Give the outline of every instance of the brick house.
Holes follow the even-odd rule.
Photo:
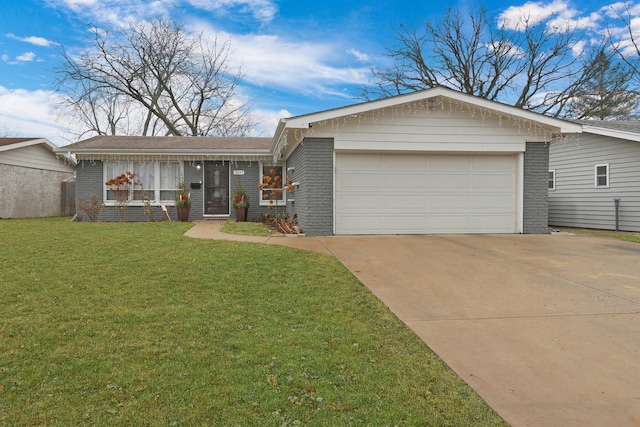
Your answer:
[[[78,162],[76,198],[86,200],[95,192],[108,206],[101,214],[100,220],[115,220],[114,200],[105,184],[109,178],[128,169],[140,177],[153,206],[172,206],[177,182],[183,180],[190,190],[193,202],[190,219],[235,218],[230,199],[239,181],[250,195],[249,220],[256,220],[268,208],[258,184],[271,169],[294,182],[294,193],[283,194],[278,203],[280,209],[296,216],[305,233],[311,235],[358,234],[502,233],[547,233],[547,200],[549,143],[560,135],[582,132],[579,125],[442,88],[427,90],[280,120],[273,138],[167,137],[95,137],[65,147],[58,151],[74,155]],[[137,191],[131,191],[129,220],[144,220],[141,200],[136,200]]]

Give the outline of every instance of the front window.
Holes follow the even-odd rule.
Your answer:
[[[173,204],[181,174],[180,162],[174,161],[163,162],[155,161],[137,162],[122,161],[120,162],[105,162],[104,172],[105,194],[105,200],[114,202],[118,201],[139,202],[147,201],[151,202]],[[114,185],[114,183],[122,183],[125,180],[125,184]],[[117,177],[125,177],[120,179]]]
[[[273,205],[285,205],[285,193],[283,190],[283,182],[285,178],[283,175],[283,169],[282,165],[262,165],[261,170],[260,199],[260,205],[266,206]]]
[[[609,164],[601,164],[599,165],[595,165],[595,188],[609,188]]]
[[[555,190],[556,184],[556,175],[555,170],[551,170],[549,171],[548,180],[548,189],[551,190]]]

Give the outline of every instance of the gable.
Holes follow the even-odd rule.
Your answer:
[[[535,113],[440,88],[436,88],[406,96],[401,96],[314,114],[282,120],[274,139],[274,155],[281,152],[286,158],[305,137],[331,137],[335,139],[335,150],[388,150],[425,152],[430,151],[453,152],[469,151],[478,152],[524,152],[525,142],[549,142],[566,132],[580,133],[581,125],[551,118]]]
[[[51,147],[39,139],[30,139],[8,138],[15,141],[11,143],[2,145],[3,150],[0,150],[0,163],[15,166],[37,169],[72,173],[75,169],[72,163],[66,159],[58,158]]]

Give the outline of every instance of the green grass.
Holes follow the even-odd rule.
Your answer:
[[[626,232],[619,232],[603,230],[577,229],[570,229],[564,228],[560,231],[568,232],[576,234],[581,234],[598,236],[615,238],[624,240],[632,242],[640,243],[640,236],[638,233]]]
[[[279,246],[186,238],[182,235],[191,223],[74,223],[65,219],[0,220],[0,425],[93,426],[111,425],[242,426],[279,426],[288,425],[333,426],[361,425],[374,426],[485,426],[506,424],[461,380],[334,258]]]
[[[222,224],[221,231],[225,233],[243,235],[266,237],[273,235],[268,228],[264,224],[260,223],[250,222],[239,222],[229,221]]]

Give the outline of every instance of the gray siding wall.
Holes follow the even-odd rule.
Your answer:
[[[294,171],[289,175],[292,180],[300,183],[293,194],[289,194],[288,199],[287,210],[292,216],[297,215],[298,221],[304,233],[311,236],[324,235],[333,235],[333,162],[334,142],[333,138],[305,138],[287,160],[287,167],[295,167]]]
[[[523,232],[526,234],[543,234],[548,233],[548,176],[549,154],[549,145],[544,143],[527,143],[524,158],[524,180],[523,221]]]
[[[556,190],[549,190],[549,223],[553,226],[559,226],[615,230],[615,211],[614,198],[620,198],[619,224],[620,230],[640,232],[640,143],[609,137],[585,133],[569,141],[551,144],[549,170],[556,170]],[[594,180],[594,168],[596,164],[609,164],[609,188],[596,188]]]

